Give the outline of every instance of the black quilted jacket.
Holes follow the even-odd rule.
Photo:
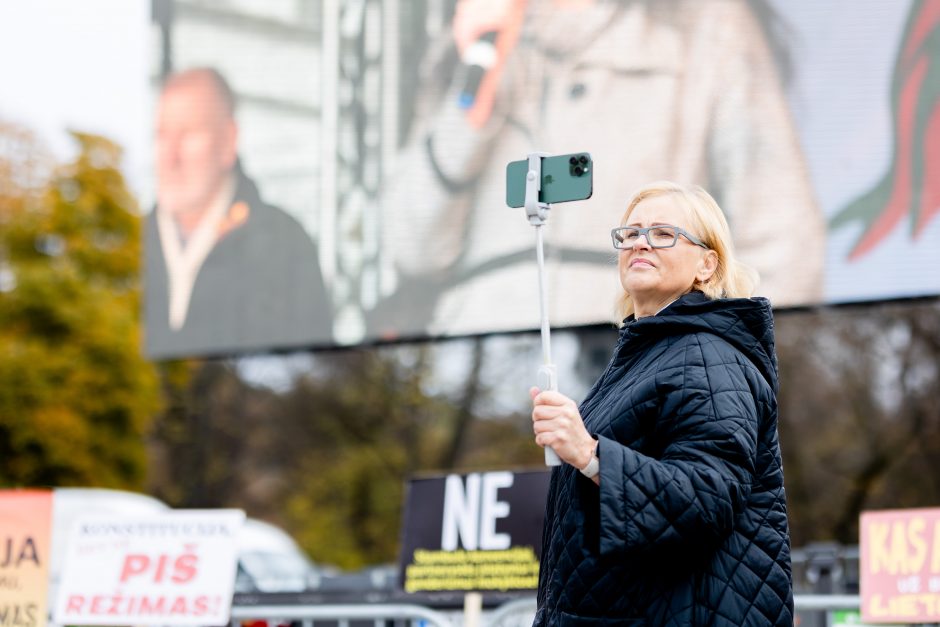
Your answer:
[[[599,439],[600,487],[566,464],[553,471],[544,527],[536,625],[793,625],[790,552],[785,495],[777,429],[777,374],[771,308],[762,298],[711,300],[695,291],[684,296],[657,315],[626,322],[611,363],[580,406],[587,428]]]

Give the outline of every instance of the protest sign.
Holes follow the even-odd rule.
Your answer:
[[[219,625],[228,624],[236,570],[236,549],[237,535],[244,520],[244,513],[238,510],[189,510],[142,517],[88,515],[77,520],[70,533],[61,585],[55,605],[55,623],[74,625]]]
[[[402,586],[406,592],[459,591],[506,591],[535,589],[538,583],[539,557],[542,524],[550,474],[545,471],[523,472],[496,471],[416,479],[409,482],[400,565]]]
[[[862,513],[860,525],[861,546],[860,583],[863,621],[877,623],[940,623],[940,508],[931,509],[890,510]]]

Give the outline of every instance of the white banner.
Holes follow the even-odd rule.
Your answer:
[[[241,510],[189,510],[144,517],[90,515],[79,519],[71,530],[60,589],[55,605],[54,617],[55,623],[73,625],[219,625],[228,623],[237,565],[237,536],[246,515]]]

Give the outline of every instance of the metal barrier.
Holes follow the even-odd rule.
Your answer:
[[[443,614],[422,606],[405,604],[390,604],[360,605],[344,604],[338,605],[274,606],[233,606],[231,612],[231,622],[234,627],[240,620],[253,619],[281,619],[287,621],[334,621],[339,623],[340,627],[346,627],[351,620],[374,620],[376,627],[384,626],[387,621],[418,620],[430,626],[443,627],[454,627],[453,621]]]
[[[857,610],[861,607],[859,595],[803,595],[797,594],[794,598],[795,611],[818,611],[841,610]]]
[[[503,604],[494,610],[487,620],[485,624],[490,627],[514,627],[518,625],[526,625],[531,626],[537,609],[536,599],[533,597],[511,601]]]
[[[232,606],[232,626],[237,627],[240,620],[256,619],[294,621],[304,621],[304,627],[311,627],[309,621],[336,621],[340,627],[348,627],[350,621],[374,621],[376,627],[383,627],[390,622],[419,621],[424,625],[439,627],[453,627],[459,622],[438,611],[423,606],[410,604],[338,604],[334,605],[310,605]],[[514,627],[518,625],[531,625],[536,609],[536,602],[534,597],[509,601],[484,614],[482,624],[488,627]],[[859,610],[861,598],[857,595],[817,595],[799,594],[794,597],[795,611],[800,612],[847,610]]]

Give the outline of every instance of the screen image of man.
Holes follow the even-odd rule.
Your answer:
[[[317,247],[297,219],[263,201],[256,185],[243,170],[238,154],[238,130],[233,93],[224,78],[214,69],[199,68],[172,75],[165,82],[157,105],[156,148],[157,205],[146,221],[146,286],[145,295],[146,349],[151,357],[218,354],[328,344],[331,340],[331,307],[319,266]]]

